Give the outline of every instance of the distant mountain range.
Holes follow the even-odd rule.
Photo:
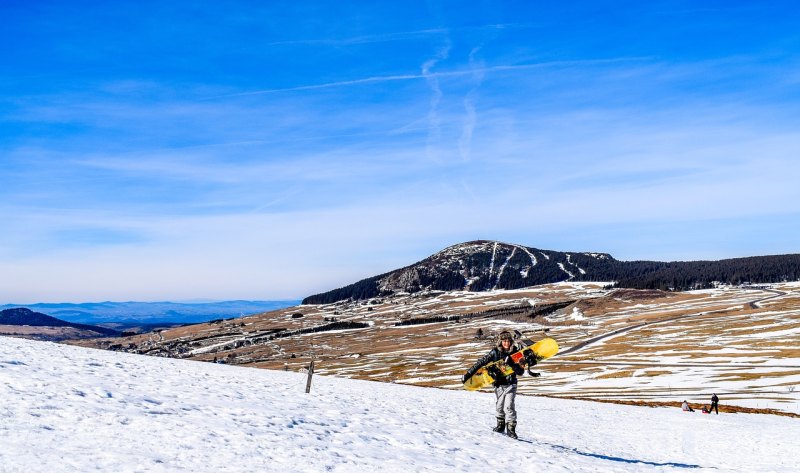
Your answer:
[[[176,324],[205,322],[216,319],[236,317],[269,311],[296,305],[300,301],[294,300],[270,301],[255,301],[238,300],[202,303],[148,302],[108,302],[86,303],[46,303],[26,304],[24,307],[68,322],[93,324],[110,323],[141,324]],[[22,307],[21,305],[8,304],[0,306],[0,310]]]
[[[120,332],[110,329],[91,325],[72,323],[24,308],[14,308],[0,311],[0,325],[15,326],[44,327],[65,327],[74,329],[80,332],[93,332],[84,336],[119,336]]]
[[[637,261],[626,262],[617,260],[607,253],[591,252],[561,252],[492,241],[478,240],[451,246],[415,264],[356,282],[344,287],[305,298],[303,304],[318,304],[350,299],[356,300],[400,293],[411,293],[427,290],[452,290],[485,291],[496,289],[514,289],[564,281],[594,281],[615,282],[618,287],[641,289],[686,290],[712,287],[715,282],[733,284],[793,281],[800,279],[800,254],[765,256],[709,261],[675,262]]]

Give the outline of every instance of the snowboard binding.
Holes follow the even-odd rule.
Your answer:
[[[531,368],[539,362],[536,356],[530,351],[525,354],[525,359],[527,366],[527,372],[529,376],[534,377],[539,377],[541,373],[533,372]]]

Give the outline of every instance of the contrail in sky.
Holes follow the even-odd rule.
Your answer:
[[[531,64],[507,65],[492,66],[484,68],[414,74],[407,74],[369,77],[365,78],[283,88],[267,89],[206,97],[205,100],[224,98],[271,94],[275,93],[322,89],[373,83],[439,78],[467,76],[497,72],[528,70],[552,67],[565,67],[583,65],[598,65],[631,62],[640,62],[653,59],[649,57],[626,57],[622,58],[546,62]]]
[[[426,153],[429,158],[435,157],[434,147],[437,145],[441,138],[440,119],[438,115],[438,106],[441,100],[442,92],[436,75],[430,72],[433,67],[441,60],[447,59],[452,44],[447,40],[446,44],[438,50],[435,56],[424,63],[421,67],[422,76],[426,79],[433,93],[431,99],[429,111],[427,116],[429,129],[426,149]]]
[[[482,82],[484,75],[479,68],[474,68],[474,74],[475,84],[465,97],[463,102],[466,114],[461,136],[459,140],[459,152],[463,161],[469,161],[471,152],[471,144],[473,132],[477,121],[477,116],[475,104],[475,95]],[[469,57],[469,65],[475,67],[475,57],[481,47],[479,46],[471,50]]]

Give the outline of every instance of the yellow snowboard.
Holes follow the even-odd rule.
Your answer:
[[[545,360],[557,354],[559,347],[556,341],[551,338],[545,338],[535,343],[528,340],[521,340],[525,347],[511,355],[512,360],[516,363],[523,364],[526,352],[532,351],[538,361]],[[482,367],[471,377],[464,384],[464,388],[470,391],[474,391],[493,384],[495,380],[489,373],[489,368],[494,367],[499,370],[504,375],[508,375],[512,373],[513,369],[501,360],[487,364]]]

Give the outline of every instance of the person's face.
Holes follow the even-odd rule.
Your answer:
[[[508,351],[510,349],[512,342],[512,341],[508,339],[505,339],[501,340],[501,346],[502,346],[504,350]]]

